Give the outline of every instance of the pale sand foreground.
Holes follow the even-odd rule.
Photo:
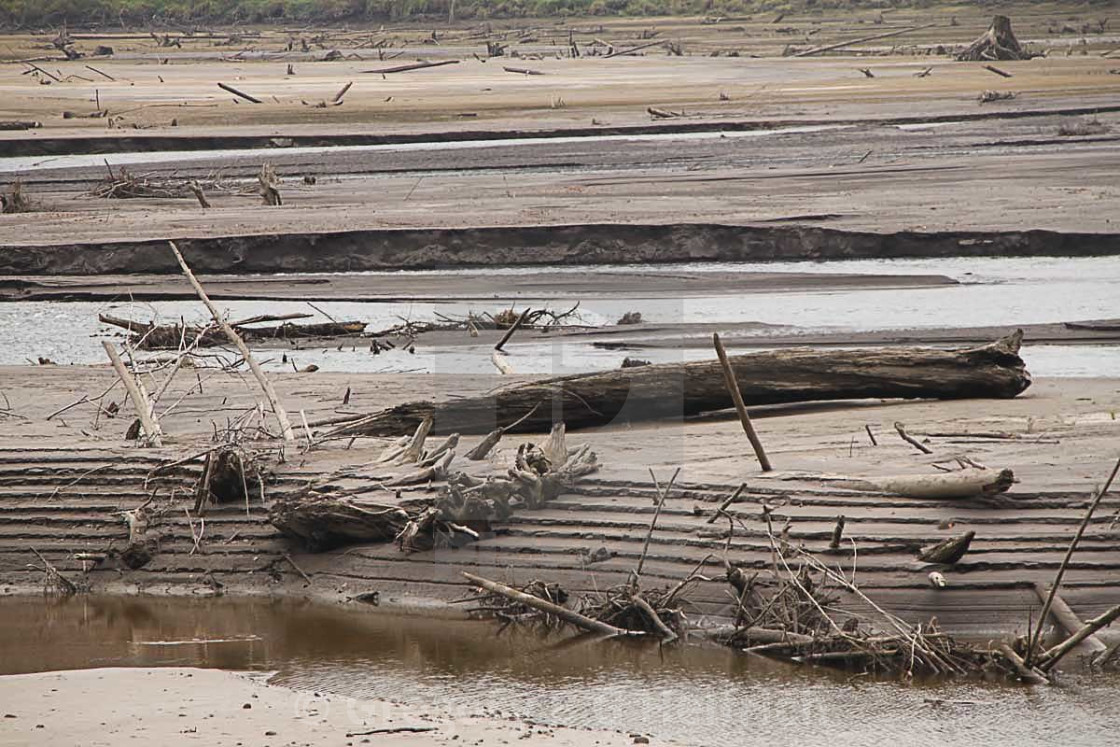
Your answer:
[[[443,713],[386,702],[294,691],[231,672],[188,668],[147,669],[113,668],[40,673],[0,677],[0,745],[121,745],[136,740],[153,745],[197,744],[243,746],[396,744],[407,745],[501,745],[524,739],[559,747],[625,746],[634,743],[632,735],[537,726],[512,717]],[[415,726],[435,729],[428,732],[360,735],[355,732]]]

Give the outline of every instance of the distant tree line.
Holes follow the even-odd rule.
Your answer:
[[[140,26],[167,24],[269,24],[295,22],[375,21],[382,22],[447,18],[452,2],[456,19],[476,20],[522,17],[692,15],[730,16],[764,12],[808,12],[858,8],[961,6],[960,0],[0,0],[0,26],[11,30],[67,24],[73,27]],[[975,5],[994,5],[993,0],[971,0]],[[1096,0],[1104,5],[1112,0]]]

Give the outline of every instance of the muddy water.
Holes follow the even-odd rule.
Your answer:
[[[939,274],[958,280],[958,284],[911,288],[884,287],[738,294],[733,286],[722,293],[671,298],[625,293],[554,297],[511,294],[490,299],[439,303],[427,300],[407,302],[321,302],[317,305],[335,318],[368,320],[370,331],[390,327],[404,320],[432,321],[440,315],[461,316],[527,304],[564,310],[578,300],[583,322],[594,327],[611,323],[628,311],[640,311],[647,322],[679,324],[707,323],[789,325],[805,331],[866,331],[929,327],[1005,326],[1120,317],[1120,257],[1083,258],[947,259],[935,260],[869,260],[820,263],[800,262],[573,268],[500,268],[454,271],[469,292],[471,277],[483,271],[492,276],[545,272],[568,276],[572,273],[644,272],[673,275],[730,272],[792,272],[918,275]],[[59,364],[104,362],[99,337],[107,331],[96,322],[99,310],[140,319],[202,321],[200,304],[188,300],[145,303],[19,302],[0,305],[0,364],[20,364],[44,355]],[[300,366],[312,363],[333,371],[493,373],[488,342],[481,340],[477,346],[421,344],[415,355],[398,350],[373,357],[361,344],[337,349],[300,351],[293,356]],[[617,367],[627,352],[600,349],[568,339],[561,342],[515,342],[509,348],[516,370],[526,373],[564,373]],[[1028,346],[1023,351],[1031,371],[1038,376],[1111,376],[1120,370],[1120,348],[1113,346]],[[311,311],[305,303],[294,301],[221,301],[233,316]],[[710,357],[706,347],[687,350],[640,350],[638,357],[662,361]],[[270,365],[282,366],[278,352]],[[374,283],[378,273],[366,273]]]
[[[550,723],[636,731],[695,745],[802,744],[864,745],[881,742],[950,745],[1114,744],[1120,725],[1120,677],[1104,675],[1069,677],[1060,687],[1030,688],[988,683],[903,684],[849,677],[825,670],[796,668],[721,648],[696,645],[662,649],[650,644],[590,641],[518,631],[497,635],[491,623],[388,616],[370,607],[344,608],[263,599],[223,600],[87,597],[59,601],[36,598],[0,598],[0,674],[108,666],[194,666],[275,672],[273,681],[297,689],[390,699],[467,713],[486,708]]]

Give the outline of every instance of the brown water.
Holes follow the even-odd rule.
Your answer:
[[[1059,686],[1031,688],[979,682],[907,684],[854,678],[827,670],[795,667],[713,646],[659,647],[652,643],[604,642],[518,630],[498,635],[494,624],[392,616],[364,606],[344,608],[266,599],[216,600],[97,597],[52,600],[37,598],[0,598],[0,674],[108,666],[193,666],[276,672],[272,682],[299,689],[396,700],[457,711],[514,714],[549,723],[638,731],[694,745],[801,744],[864,745],[885,742],[912,744],[1109,745],[1120,741],[1120,676],[1069,675]]]

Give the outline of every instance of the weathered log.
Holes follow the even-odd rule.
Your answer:
[[[399,506],[385,505],[349,497],[324,496],[311,498],[280,499],[274,502],[269,510],[269,521],[285,534],[301,540],[313,551],[322,551],[349,544],[392,541],[410,522],[410,514]]]
[[[36,121],[8,120],[0,121],[0,130],[6,131],[13,130],[21,130],[36,129],[42,127],[41,122]]]
[[[510,386],[491,394],[435,403],[427,401],[406,403],[367,417],[346,431],[351,434],[398,435],[412,431],[426,416],[433,416],[437,433],[483,434],[516,423],[513,432],[543,432],[562,420],[572,429],[643,420],[681,418],[732,407],[732,401],[718,360],[662,364],[554,378]],[[1012,398],[1026,389],[1032,381],[1018,352],[1023,334],[1019,331],[983,347],[957,350],[918,348],[892,348],[834,351],[795,349],[734,356],[729,358],[747,406],[806,401],[875,398]]]
[[[1007,491],[1014,482],[1014,474],[1009,468],[998,471],[970,468],[946,473],[914,475],[897,475],[855,480],[844,486],[859,490],[870,490],[895,494],[914,498],[951,499],[993,495]]]

